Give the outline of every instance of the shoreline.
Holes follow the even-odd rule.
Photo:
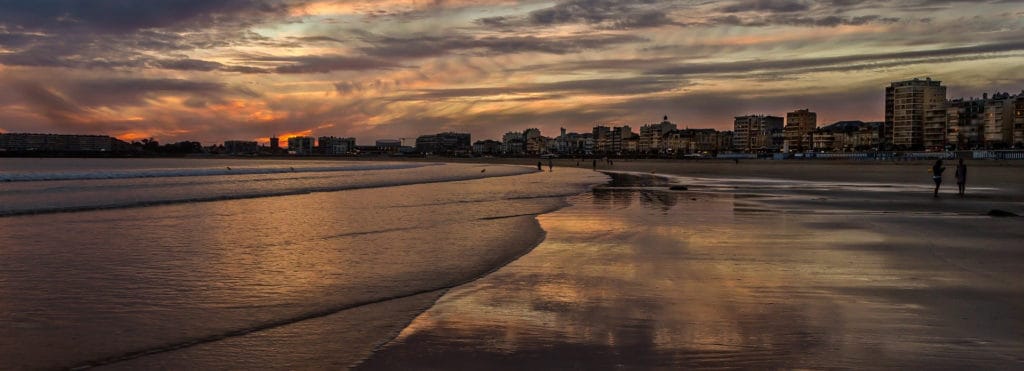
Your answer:
[[[456,368],[511,369],[533,368],[696,368],[719,367],[768,368],[819,368],[1020,367],[1011,355],[1024,349],[1016,333],[1024,323],[1012,313],[1022,304],[1018,279],[1024,260],[1014,246],[1023,236],[1012,219],[913,211],[903,208],[879,215],[858,210],[860,201],[841,202],[838,213],[822,213],[807,204],[793,203],[791,194],[778,190],[752,197],[744,191],[722,192],[698,188],[680,192],[667,191],[671,178],[640,172],[616,184],[573,199],[573,206],[539,216],[549,238],[524,257],[471,284],[454,288],[357,369]],[[854,190],[840,189],[838,197],[864,197]],[[992,230],[980,233],[982,225],[995,225]]]

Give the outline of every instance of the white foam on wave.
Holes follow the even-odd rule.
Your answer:
[[[240,167],[190,168],[186,169],[166,168],[119,170],[62,171],[58,172],[0,172],[0,181],[9,182],[41,181],[81,180],[152,178],[177,177],[189,177],[239,175],[330,172],[381,170],[390,170],[405,169],[437,165],[433,163],[370,163],[366,164],[337,166],[280,166]]]

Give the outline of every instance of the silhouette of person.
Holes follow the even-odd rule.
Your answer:
[[[964,196],[965,192],[965,187],[967,172],[967,168],[964,162],[963,158],[960,158],[956,167],[955,174],[956,179],[958,187],[958,193],[960,197]]]
[[[553,160],[549,158],[548,167],[549,165],[549,172],[553,172]]]
[[[537,165],[538,171],[542,171],[542,162],[540,161],[538,161]]]
[[[597,171],[596,170],[597,166],[597,161],[595,158],[593,161],[593,170]]]
[[[945,169],[942,159],[937,159],[932,168],[932,176],[935,183],[935,187],[933,197],[938,197],[938,191],[942,181],[942,174]]]

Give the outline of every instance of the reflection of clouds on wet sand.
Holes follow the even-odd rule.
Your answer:
[[[898,222],[894,216],[844,214],[838,215],[779,212],[777,207],[767,207],[761,212],[746,212],[752,201],[729,193],[667,192],[661,184],[617,183],[627,189],[604,187],[572,199],[573,207],[539,217],[549,237],[530,254],[479,281],[453,290],[403,331],[397,339],[361,365],[367,368],[437,367],[442,368],[562,368],[739,367],[762,368],[824,367],[1000,367],[1020,365],[1011,355],[1024,350],[1024,343],[1012,334],[1024,328],[1021,319],[1006,315],[1020,306],[1020,288],[993,290],[993,279],[965,272],[964,253],[956,244],[988,242],[993,247],[986,258],[1005,257],[1007,247],[1024,237],[1021,231],[984,236],[969,233],[975,220],[936,223],[936,216],[903,216],[917,221]],[[934,237],[957,236],[955,244],[924,250],[912,242],[922,234]],[[943,322],[969,315],[971,304],[981,305],[994,318]],[[1008,266],[1022,269],[1019,255]],[[935,261],[935,250],[950,262]],[[1004,269],[1001,277],[1020,277]],[[962,342],[962,337],[986,340]]]

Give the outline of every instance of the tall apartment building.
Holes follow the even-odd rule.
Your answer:
[[[130,145],[118,139],[103,135],[74,135],[52,134],[20,133],[5,133],[0,135],[0,151],[23,152],[115,152],[129,151]]]
[[[677,130],[677,126],[669,121],[667,115],[665,115],[661,123],[649,124],[641,126],[638,141],[638,151],[642,153],[658,152],[662,147],[661,142],[664,135],[672,131]]]
[[[984,141],[982,134],[984,113],[985,109],[985,99],[980,99],[971,98],[969,99],[952,99],[947,102],[947,143],[955,146],[959,149],[967,149],[980,147]]]
[[[939,148],[944,147],[947,137],[946,124],[947,120],[946,99],[946,87],[941,85],[940,81],[934,81],[929,78],[923,80],[916,78],[912,80],[893,82],[886,90],[886,98],[885,127],[892,127],[892,134],[885,137],[891,137],[893,146],[908,149]]]
[[[782,117],[766,115],[748,115],[735,117],[734,123],[733,140],[733,149],[740,151],[755,151],[760,149],[777,150],[783,145],[783,130],[784,122]]]
[[[343,137],[325,136],[318,137],[318,146],[317,148],[319,153],[333,155],[345,154],[356,149],[356,139],[353,137],[341,138]]]
[[[801,151],[811,148],[811,144],[804,142],[809,140],[808,135],[816,129],[817,125],[817,116],[815,112],[812,112],[807,109],[802,109],[791,112],[787,112],[786,123],[784,130],[784,148],[788,148],[791,151]]]
[[[1021,93],[1014,98],[1014,110],[1013,133],[1012,142],[1015,147],[1024,147],[1024,92]]]
[[[313,137],[299,136],[291,137],[287,139],[288,147],[288,151],[298,155],[308,155],[313,153],[315,139]]]

